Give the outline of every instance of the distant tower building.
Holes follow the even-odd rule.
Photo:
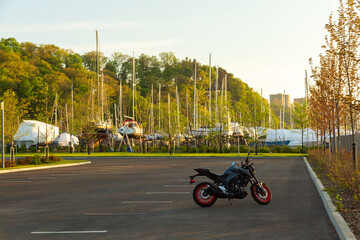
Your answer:
[[[285,124],[283,124],[284,119],[286,124],[286,125],[290,126],[290,95],[286,94],[278,93],[280,94],[274,94],[270,95],[270,104],[272,111],[280,120],[280,125],[279,128],[284,128],[285,126]],[[285,111],[285,117],[284,114],[284,109]],[[280,119],[280,115],[281,115],[281,119]],[[284,107],[285,104],[285,109]]]
[[[284,102],[282,101],[285,101],[285,107],[290,107],[290,95],[286,94],[278,93],[280,94],[274,94],[270,95],[270,105],[273,107],[279,106],[283,106]]]

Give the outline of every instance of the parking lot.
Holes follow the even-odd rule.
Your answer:
[[[273,193],[273,198],[269,205],[262,206],[256,203],[249,194],[245,199],[233,201],[231,206],[227,199],[219,199],[211,208],[202,208],[195,204],[192,198],[193,187],[189,188],[188,176],[195,174],[194,168],[207,167],[220,174],[237,159],[233,158],[114,158],[92,158],[92,164],[79,166],[4,174],[0,175],[0,239],[339,239],[327,215],[320,198],[301,158],[255,159],[254,164],[259,180],[267,183]],[[197,178],[197,183],[207,179]]]

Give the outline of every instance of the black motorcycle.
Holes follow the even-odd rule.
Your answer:
[[[201,168],[193,169],[199,173],[190,177],[190,184],[196,183],[195,182],[194,178],[198,176],[205,176],[212,180],[214,183],[205,182],[199,183],[195,188],[193,192],[193,199],[200,207],[210,207],[216,202],[217,198],[222,198],[235,199],[242,199],[247,196],[246,187],[250,182],[251,185],[250,190],[253,198],[256,202],[262,205],[266,205],[270,202],[272,195],[270,190],[265,183],[259,182],[255,175],[255,169],[249,159],[250,150],[244,162],[241,162],[241,166],[235,163],[224,172],[224,174],[220,175],[213,173],[207,168]]]

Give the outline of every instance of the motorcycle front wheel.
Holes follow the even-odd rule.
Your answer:
[[[205,182],[202,182],[195,187],[193,193],[193,198],[194,200],[199,206],[204,207],[209,207],[213,205],[216,202],[217,198],[216,196],[208,191],[210,187],[213,187],[213,185],[209,183]]]
[[[251,187],[251,193],[254,200],[258,203],[262,205],[266,205],[267,204],[271,201],[272,195],[270,189],[265,185],[267,184],[259,183],[262,184],[263,191],[258,185],[259,184],[253,184]]]

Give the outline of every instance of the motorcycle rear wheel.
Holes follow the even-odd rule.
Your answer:
[[[253,184],[251,187],[251,194],[254,200],[258,203],[262,205],[266,205],[267,204],[271,201],[272,195],[270,189],[263,183],[259,183],[261,184],[265,192],[263,192],[257,184]]]
[[[194,189],[193,194],[193,198],[194,200],[199,206],[204,207],[209,207],[213,205],[216,202],[217,198],[215,194],[212,194],[207,191],[210,188],[208,187],[213,187],[213,185],[207,182],[201,182],[203,183],[199,183]]]

